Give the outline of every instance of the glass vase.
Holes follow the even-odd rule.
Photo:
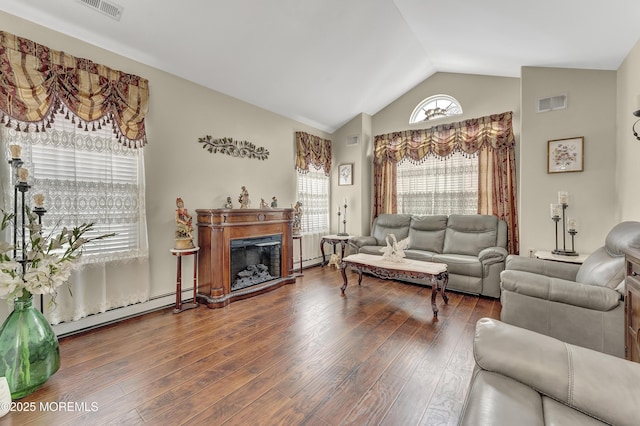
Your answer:
[[[21,297],[14,300],[14,309],[5,321],[0,330],[0,377],[6,377],[11,393],[12,400],[18,399],[33,393],[43,384],[59,369],[60,363],[59,345],[57,337],[43,314],[32,306],[33,295],[26,297]]]

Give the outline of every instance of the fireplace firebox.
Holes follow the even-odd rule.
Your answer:
[[[235,291],[281,277],[280,276],[281,243],[282,235],[272,235],[274,236],[244,238],[231,240],[230,244],[231,256],[231,291]]]
[[[236,300],[256,295],[296,281],[293,272],[293,248],[292,231],[293,209],[197,209],[198,244],[200,251],[198,266],[198,301],[212,308],[222,307]]]

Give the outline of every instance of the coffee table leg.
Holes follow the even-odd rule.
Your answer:
[[[433,318],[437,318],[438,312],[438,310],[436,302],[436,296],[438,292],[438,282],[437,277],[433,276],[430,278],[431,284],[432,293],[431,296],[431,302],[433,314]]]
[[[448,304],[448,297],[445,293],[448,282],[448,271],[441,274],[442,276],[443,274],[442,281],[441,294],[445,304]]]
[[[342,262],[341,263],[340,267],[341,269],[341,273],[343,280],[343,284],[341,288],[342,293],[344,294],[346,288],[348,283],[348,281],[346,273],[346,263]]]

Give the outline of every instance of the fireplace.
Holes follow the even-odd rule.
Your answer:
[[[295,283],[293,272],[293,248],[292,231],[293,209],[273,209],[196,209],[197,219],[199,255],[198,260],[198,300],[211,308],[223,307],[236,300],[257,295],[277,288],[285,284]]]
[[[272,236],[245,238],[231,240],[230,245],[231,288],[231,292],[255,285],[281,277],[280,271],[282,235],[274,235]]]

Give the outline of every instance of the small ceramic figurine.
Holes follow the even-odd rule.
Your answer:
[[[272,198],[271,205],[272,208],[277,208],[277,199],[274,195]]]
[[[225,209],[233,209],[233,206],[232,199],[229,195],[226,200],[226,202],[224,206]]]
[[[261,198],[260,204],[260,208],[263,209],[268,209],[269,207],[264,199],[265,198]]]
[[[292,229],[293,227],[293,233],[298,234],[296,233],[300,233],[301,229],[302,204],[300,201],[297,201],[294,207],[293,220]]]
[[[238,198],[238,202],[240,203],[240,208],[245,208],[243,209],[249,208],[250,204],[249,194],[245,186],[241,186],[241,193]]]
[[[406,238],[398,242],[394,234],[387,234],[386,238],[385,238],[387,246],[379,249],[383,253],[382,258],[389,261],[396,262],[400,263],[405,261],[404,259],[405,255],[404,251],[408,246],[409,239]]]
[[[191,215],[189,215],[188,210],[184,206],[184,202],[179,196],[176,200],[176,205],[177,207],[175,215],[176,227],[175,236],[176,244],[176,248],[182,249],[187,248],[192,248],[194,247],[192,234],[193,228]]]

